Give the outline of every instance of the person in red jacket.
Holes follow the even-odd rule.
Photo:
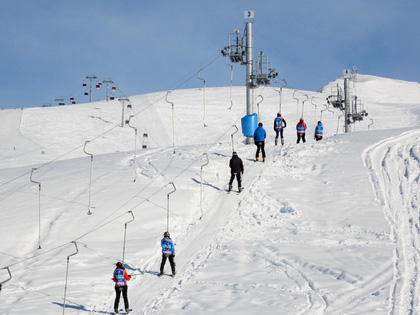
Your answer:
[[[115,272],[114,270],[113,276],[113,280],[115,283],[115,288],[116,296],[114,304],[114,309],[115,313],[118,313],[118,310],[121,292],[123,296],[125,309],[128,314],[129,310],[129,304],[127,294],[128,289],[127,282],[131,279],[131,275],[128,275],[122,263],[121,262],[117,262]]]
[[[297,143],[301,142],[300,141],[301,138],[305,144],[306,141],[305,136],[305,135],[307,127],[306,123],[305,123],[303,118],[300,118],[300,120],[296,126],[297,134]]]

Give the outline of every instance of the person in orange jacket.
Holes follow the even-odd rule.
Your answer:
[[[113,276],[113,280],[115,283],[115,288],[116,296],[114,304],[114,309],[115,313],[118,313],[118,310],[121,292],[123,296],[125,309],[128,314],[129,310],[129,304],[127,294],[128,290],[127,281],[131,280],[131,275],[128,275],[122,263],[121,262],[117,262],[115,272],[114,270]]]
[[[300,120],[296,126],[297,134],[297,143],[299,143],[301,138],[303,141],[304,144],[306,142],[305,135],[307,127],[306,123],[305,123],[303,118],[300,118]]]

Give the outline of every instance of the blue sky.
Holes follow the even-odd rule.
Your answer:
[[[342,75],[342,70],[356,65],[359,73],[420,82],[420,1],[416,0],[339,0],[298,0],[290,1],[272,0],[214,1],[190,0],[171,1],[105,0],[78,0],[64,1],[28,0],[10,1],[0,0],[0,52],[0,108],[38,107],[47,103],[56,104],[55,99],[62,96],[68,105],[70,95],[79,103],[87,102],[82,85],[87,74],[94,74],[100,79],[111,78],[119,89],[114,96],[135,95],[177,88],[199,88],[204,84],[196,76],[198,69],[204,68],[200,75],[209,87],[230,86],[230,70],[220,52],[227,44],[228,34],[237,29],[244,30],[243,11],[254,10],[254,55],[261,51],[267,55],[279,74],[279,82],[284,78],[292,88],[315,91]],[[244,66],[235,65],[233,85],[244,86]],[[105,93],[103,88],[93,93],[93,99],[105,99]]]

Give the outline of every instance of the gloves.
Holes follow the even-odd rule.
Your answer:
[[[131,275],[128,275],[128,278],[131,279]]]

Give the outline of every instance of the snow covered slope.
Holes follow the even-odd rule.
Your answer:
[[[128,272],[133,275],[128,292],[133,314],[413,314],[420,312],[419,263],[419,213],[418,205],[420,169],[419,84],[358,74],[354,90],[364,103],[369,116],[351,128],[354,132],[344,134],[341,112],[324,105],[332,87],[343,80],[332,82],[321,93],[284,89],[280,99],[279,91],[269,87],[255,89],[256,110],[267,131],[267,162],[254,162],[255,146],[244,144],[243,137],[236,129],[245,113],[245,87],[234,87],[230,104],[230,88],[207,88],[205,108],[202,89],[165,92],[130,97],[132,108],[122,109],[120,102],[103,102],[70,106],[0,111],[0,241],[0,281],[13,277],[3,284],[0,297],[0,314],[61,314],[65,303],[65,314],[112,314],[114,293],[111,277],[117,261],[124,259]],[[157,278],[160,261],[160,240],[168,225],[176,245],[177,276]],[[226,194],[231,151],[236,150],[245,163],[244,192]],[[287,121],[284,146],[274,146],[273,118],[280,110]],[[296,144],[295,123],[302,115],[308,125],[307,143]],[[313,140],[312,133],[318,119],[324,122],[325,137],[320,143]],[[133,128],[120,125],[131,116],[130,125],[137,128],[137,139]]]

